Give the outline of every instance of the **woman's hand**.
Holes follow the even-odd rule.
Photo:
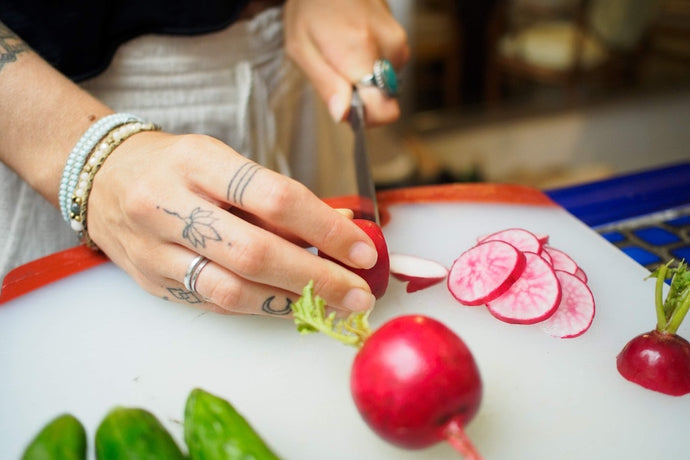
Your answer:
[[[258,314],[288,314],[291,301],[296,300],[309,281],[314,280],[315,291],[333,308],[345,312],[372,308],[374,299],[366,282],[348,270],[315,255],[302,246],[305,242],[352,266],[366,268],[373,266],[376,260],[376,251],[370,238],[350,220],[328,206],[299,183],[255,164],[215,139],[199,135],[174,135],[158,132],[146,132],[132,136],[114,151],[95,177],[88,207],[88,231],[94,242],[145,289],[157,296],[222,312]],[[183,279],[192,260],[200,254],[212,260],[201,272],[196,285],[197,295],[184,287]]]
[[[286,49],[289,56],[296,62],[311,81],[322,98],[327,103],[332,116],[337,121],[343,120],[349,109],[353,84],[358,82],[366,75],[371,73],[376,59],[387,58],[399,72],[409,58],[409,50],[405,31],[391,14],[385,0],[287,0],[284,13]],[[400,108],[396,99],[387,97],[380,89],[372,87],[362,87],[361,95],[366,107],[367,123],[372,126],[393,122],[400,116]]]

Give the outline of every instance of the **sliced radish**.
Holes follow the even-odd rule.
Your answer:
[[[550,265],[553,266],[553,260],[549,253],[545,250],[544,250],[538,255],[541,257]]]
[[[582,268],[578,266],[574,274],[577,277],[585,283],[589,282],[588,281],[588,278],[586,274]]]
[[[525,252],[526,265],[522,274],[507,291],[500,296],[488,302],[487,306],[492,315],[505,322],[523,324],[533,324],[544,320],[554,313],[560,303],[561,291],[558,279],[552,268],[545,260],[535,253]]]
[[[537,236],[527,230],[520,228],[511,228],[490,234],[479,241],[480,243],[490,241],[501,241],[509,243],[519,250],[525,252],[532,252],[538,254],[542,251],[542,245]]]
[[[574,275],[557,269],[555,272],[560,284],[562,293],[560,303],[555,313],[539,325],[545,332],[555,337],[566,338],[572,338],[581,335],[591,326],[595,313],[595,302],[591,291],[583,281]]]
[[[543,234],[539,233],[541,234],[534,234],[542,245],[543,246],[549,243],[549,235],[547,234]]]
[[[406,289],[408,293],[414,292],[429,287],[438,283],[445,279],[448,274],[448,269],[439,263],[431,260],[410,255],[402,254],[392,253],[389,255],[391,275],[397,279],[408,283]]]
[[[578,266],[576,262],[567,254],[563,251],[550,246],[544,246],[544,250],[548,253],[552,260],[552,265],[555,270],[561,270],[574,275],[577,270]]]
[[[513,246],[503,241],[488,241],[476,245],[464,252],[453,264],[448,275],[447,285],[452,295],[460,302],[465,305],[481,305],[503,294],[520,276],[525,266],[525,255]]]

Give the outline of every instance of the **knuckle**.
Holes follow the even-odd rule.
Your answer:
[[[286,214],[288,214],[291,205],[294,199],[294,188],[290,181],[281,177],[274,180],[269,189],[264,200],[262,200],[262,212],[269,221],[276,222],[281,222]]]
[[[235,248],[232,255],[232,264],[234,271],[248,278],[257,278],[266,267],[269,254],[269,249],[266,244],[258,241],[252,240],[251,242],[243,244],[237,243],[233,245]]]
[[[243,298],[243,292],[241,284],[229,277],[223,277],[223,279],[214,284],[208,296],[213,302],[215,304],[225,309],[234,310],[240,308]]]

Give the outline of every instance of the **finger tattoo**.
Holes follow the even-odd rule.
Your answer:
[[[168,287],[166,288],[175,299],[185,302],[189,304],[193,304],[204,303],[204,300],[194,293],[185,289]],[[169,300],[166,295],[163,299]]]
[[[243,197],[246,189],[256,173],[262,168],[259,164],[251,162],[247,162],[240,166],[232,177],[228,185],[226,196],[227,200],[243,206]]]
[[[182,233],[182,237],[190,243],[195,248],[206,248],[206,240],[215,241],[220,241],[222,240],[220,235],[213,225],[219,219],[213,216],[213,211],[209,210],[203,210],[198,206],[186,217],[183,216],[176,212],[164,208],[163,210],[168,214],[177,217],[185,223]]]
[[[278,315],[285,315],[291,312],[292,308],[291,307],[293,302],[289,298],[285,298],[285,306],[281,308],[275,308],[272,304],[275,299],[275,296],[270,296],[263,302],[262,307],[262,311],[269,314]]]

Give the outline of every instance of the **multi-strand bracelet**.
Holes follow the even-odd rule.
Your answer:
[[[135,134],[144,131],[151,131],[160,129],[156,124],[139,121],[129,121],[117,125],[109,129],[105,135],[93,147],[83,161],[83,165],[77,172],[77,178],[72,192],[68,198],[69,202],[67,206],[68,214],[68,220],[72,229],[77,232],[83,243],[92,248],[97,249],[87,232],[87,205],[94,178],[96,174],[107,158],[113,151],[118,146],[126,139]]]
[[[87,157],[96,146],[112,129],[129,122],[136,121],[142,122],[145,121],[134,115],[126,113],[116,113],[104,117],[92,124],[76,144],[68,157],[63,171],[59,189],[58,199],[62,215],[64,220],[69,223],[69,213],[72,195],[77,183],[79,174],[84,165]]]

